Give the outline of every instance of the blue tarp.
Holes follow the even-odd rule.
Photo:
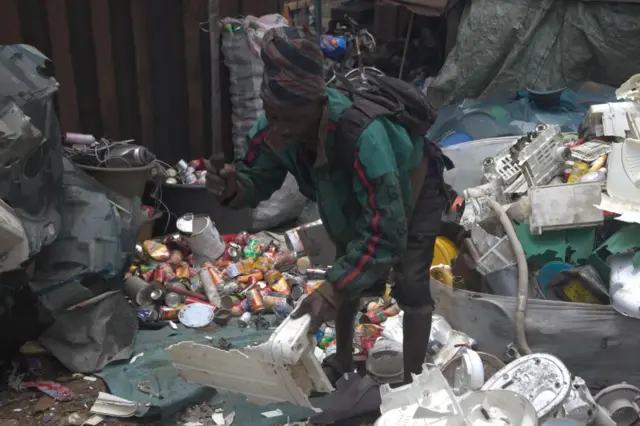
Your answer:
[[[616,101],[613,88],[601,86],[598,92],[575,91],[570,89],[565,89],[556,100],[548,105],[537,104],[535,97],[525,90],[518,92],[514,98],[508,99],[485,99],[479,100],[467,99],[461,102],[438,111],[438,118],[427,134],[430,139],[439,142],[455,133],[469,134],[474,140],[524,134],[533,130],[537,124],[542,123],[560,125],[562,132],[573,132],[577,131],[588,108],[592,105]]]

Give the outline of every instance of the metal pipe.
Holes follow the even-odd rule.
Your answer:
[[[406,57],[409,42],[413,24],[415,13],[411,11],[411,15],[407,33],[401,62],[399,74],[398,79],[402,79]]]
[[[315,0],[314,4],[315,26],[315,27],[317,34],[321,34],[322,30],[322,0]]]
[[[513,251],[516,257],[518,273],[518,288],[515,318],[515,344],[518,351],[521,355],[527,355],[532,353],[526,339],[525,323],[528,298],[528,286],[529,282],[528,267],[524,251],[522,246],[518,238],[512,223],[501,205],[491,198],[487,197],[488,203],[491,208],[497,215],[508,237]]]

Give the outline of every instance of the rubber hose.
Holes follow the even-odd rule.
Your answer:
[[[529,282],[528,267],[524,251],[515,231],[512,223],[501,205],[492,199],[487,197],[489,205],[496,214],[505,230],[516,258],[518,273],[518,287],[515,320],[515,345],[521,355],[526,355],[532,353],[526,339],[525,323],[528,297],[528,288]]]

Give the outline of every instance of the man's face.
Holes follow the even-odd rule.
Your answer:
[[[285,107],[278,105],[270,105],[266,103],[264,105],[265,114],[270,128],[270,143],[276,147],[303,142],[306,138],[313,137],[317,130],[322,106],[318,103],[311,103],[307,105],[299,106],[289,106]]]

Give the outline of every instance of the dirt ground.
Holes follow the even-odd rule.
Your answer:
[[[87,377],[96,381],[85,380],[83,375],[74,376],[55,360],[47,357],[29,357],[28,361],[32,366],[27,374],[23,377],[23,381],[36,380],[54,381],[73,390],[73,398],[69,401],[57,401],[36,389],[29,388],[18,391],[3,386],[0,391],[0,426],[40,426],[44,425],[63,426],[76,424],[80,425],[92,416],[90,409],[97,397],[99,392],[108,392],[103,381],[96,377],[89,375]],[[107,418],[102,424],[112,426],[129,426],[141,424],[135,419],[125,419]],[[151,426],[160,426],[160,422],[151,422],[144,425]]]

